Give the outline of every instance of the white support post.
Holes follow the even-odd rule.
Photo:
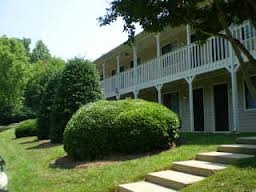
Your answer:
[[[117,64],[117,74],[121,73],[120,72],[120,57],[119,54],[116,58]]]
[[[102,80],[103,82],[103,86],[104,98],[106,98],[106,85],[105,81],[106,77],[105,65],[105,61],[102,66],[103,73],[102,71],[103,75],[103,79]]]
[[[140,90],[135,90],[133,91],[134,97],[134,99],[138,99],[139,91]]]
[[[158,84],[154,87],[156,87],[158,96],[158,103],[161,104],[162,104],[162,95],[161,90],[163,85],[162,84]]]
[[[132,48],[133,50],[133,66],[134,64],[133,69],[133,83],[135,87],[137,83],[137,50],[135,45],[134,44]]]
[[[155,36],[156,38],[156,49],[157,57],[160,57],[161,55],[161,51],[160,38],[160,33],[159,33]]]
[[[186,78],[185,78],[189,86],[189,98],[190,114],[190,131],[193,132],[194,130],[194,113],[193,98],[193,81],[195,76],[190,76]]]
[[[191,58],[192,60],[191,55],[190,47],[191,43],[191,32],[190,27],[191,26],[187,25],[187,52],[188,62],[187,60],[189,68],[192,68],[191,63]]]
[[[239,132],[239,120],[238,103],[238,97],[237,80],[237,71],[239,67],[239,65],[234,64],[234,56],[233,49],[231,43],[229,43],[230,60],[230,66],[226,67],[227,69],[231,74],[231,78],[232,94],[232,101],[233,119],[233,132]]]
[[[239,120],[238,103],[238,97],[237,80],[237,75],[238,65],[234,65],[234,64],[228,67],[227,66],[227,70],[231,73],[231,78],[232,94],[232,99],[233,121],[233,132],[239,132]]]
[[[187,25],[187,45],[190,45],[191,43],[191,36],[190,33],[191,35],[191,30],[189,25]]]

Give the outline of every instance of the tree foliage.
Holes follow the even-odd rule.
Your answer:
[[[39,61],[44,61],[44,62],[49,60],[51,57],[51,55],[47,47],[43,42],[44,41],[41,40],[37,41],[36,45],[32,52],[31,59],[32,62],[35,63]]]
[[[29,59],[26,53],[26,51],[22,43],[18,40],[13,38],[1,37],[0,40],[0,83],[0,113],[12,113],[21,109],[23,101],[24,88],[25,88],[27,81],[27,72],[26,68]]]
[[[30,77],[27,84],[25,92],[25,105],[30,108],[33,112],[38,113],[41,107],[40,103],[43,93],[44,95],[46,85],[49,80],[53,74],[63,69],[65,64],[65,63],[62,59],[56,58],[52,58],[45,62],[44,62],[40,60],[36,64],[30,65]]]
[[[100,85],[99,76],[96,70],[95,65],[88,61],[80,58],[76,58],[69,61],[64,70],[60,78],[59,84],[57,90],[53,103],[52,111],[50,117],[51,121],[50,132],[50,138],[52,142],[62,142],[63,137],[63,133],[67,123],[71,117],[76,111],[79,107],[87,103],[98,100],[102,97],[102,91]]]
[[[173,1],[165,0],[112,0],[105,16],[99,18],[100,24],[103,25],[107,25],[117,20],[118,17],[122,17],[124,21],[124,30],[128,32],[130,37],[133,37],[135,33],[135,23],[139,23],[145,31],[154,32],[162,31],[167,26],[175,27],[189,24],[192,28],[196,37],[200,41],[204,41],[211,36],[217,36],[228,40],[231,44],[239,61],[241,70],[247,85],[252,94],[256,97],[256,90],[249,78],[249,74],[247,68],[248,65],[256,66],[256,60],[241,42],[232,35],[229,26],[232,24],[241,24],[243,21],[248,20],[256,27],[256,4],[255,0],[225,0],[227,1],[219,0],[171,0]],[[223,29],[226,33],[220,33]]]

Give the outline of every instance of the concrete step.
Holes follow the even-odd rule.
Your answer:
[[[227,164],[236,162],[236,161],[249,158],[253,158],[254,156],[255,155],[242,154],[238,153],[234,153],[218,152],[208,152],[206,153],[200,153],[196,155],[196,160],[207,161],[211,162]]]
[[[240,137],[236,139],[236,143],[241,144],[247,144],[256,145],[256,137]]]
[[[156,184],[144,181],[142,181],[140,182],[133,183],[127,184],[119,185],[118,190],[120,192],[177,192],[176,190],[170,189]]]
[[[236,153],[249,154],[256,155],[256,145],[240,144],[234,144],[230,145],[222,145],[218,146],[218,149],[216,149],[220,152],[225,152]]]
[[[181,189],[196,182],[200,181],[204,179],[204,177],[192,175],[190,174],[179,172],[171,170],[165,170],[167,171],[163,171],[147,174],[146,176],[146,180],[153,183],[166,187],[171,188],[177,190]]]
[[[184,161],[174,162],[172,166],[172,168],[173,170],[191,174],[195,175],[204,176],[206,177],[213,174],[218,171],[222,170],[226,168],[226,165],[222,164],[209,162],[205,161],[191,160],[187,161]]]

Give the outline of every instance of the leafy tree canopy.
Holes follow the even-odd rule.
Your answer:
[[[27,71],[26,67],[28,63],[29,59],[26,53],[26,50],[22,42],[18,40],[13,38],[1,37],[0,40],[0,83],[0,111],[2,112],[19,110],[22,106],[24,89],[26,85],[27,79]]]
[[[51,57],[51,55],[47,47],[43,42],[44,41],[41,40],[37,41],[36,45],[32,52],[31,58],[31,62],[35,63],[39,61],[44,61],[44,62],[49,60]]]

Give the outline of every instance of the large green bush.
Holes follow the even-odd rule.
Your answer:
[[[79,160],[100,158],[112,152],[131,153],[135,153],[167,148],[172,141],[178,136],[177,131],[179,124],[179,120],[177,115],[165,107],[161,105],[154,103],[141,100],[123,100],[119,101],[100,101],[88,104],[80,108],[68,123],[64,133],[64,149],[72,159]]]
[[[50,116],[52,109],[53,101],[55,97],[57,88],[58,88],[59,80],[61,76],[61,71],[59,71],[51,76],[44,90],[40,103],[40,108],[38,114],[38,134],[37,132],[38,139],[47,139],[49,138],[50,126]]]
[[[55,99],[54,100],[52,112],[50,116],[51,121],[50,132],[50,138],[53,143],[63,141],[63,133],[67,123],[71,117],[77,110],[81,106],[90,102],[95,101],[100,99],[102,95],[99,78],[95,65],[88,61],[78,58],[69,61],[62,74],[60,80]]]
[[[30,120],[26,120],[22,122],[21,122],[15,126],[15,134],[16,138],[32,136],[36,136],[37,132],[37,120],[35,119],[28,119]]]

